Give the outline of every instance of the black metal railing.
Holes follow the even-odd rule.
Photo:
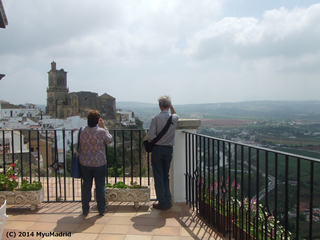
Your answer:
[[[312,158],[241,143],[210,137],[203,135],[185,132],[186,170],[186,203],[209,223],[215,226],[231,239],[232,237],[236,239],[320,239],[320,225],[319,221],[320,209],[316,208],[320,206],[320,174],[316,174],[320,171],[320,160]]]
[[[27,179],[31,182],[35,180],[42,182],[44,188],[45,202],[66,201],[81,201],[81,180],[71,178],[70,175],[72,157],[76,150],[78,131],[70,130],[8,130],[0,129],[0,169],[5,174],[11,163],[15,163],[14,169],[21,184],[23,179]],[[108,170],[106,181],[111,184],[120,181],[128,184],[136,182],[142,186],[153,186],[153,178],[149,155],[142,146],[146,135],[146,130],[128,129],[123,130],[109,130],[113,137],[113,143],[106,148]],[[151,190],[151,199],[155,198],[155,192]]]

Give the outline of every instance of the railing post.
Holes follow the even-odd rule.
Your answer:
[[[172,161],[169,176],[170,174],[170,189],[172,196],[172,202],[186,202],[185,183],[185,177],[184,175],[186,171],[185,167],[186,165],[185,160],[186,162],[185,139],[185,133],[182,132],[186,130],[191,133],[196,133],[196,131],[201,124],[201,121],[197,119],[180,119],[177,126],[175,136],[175,143],[173,151],[173,157]]]

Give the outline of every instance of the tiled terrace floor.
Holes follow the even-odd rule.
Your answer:
[[[60,203],[43,203],[39,205],[37,211],[31,212],[29,206],[7,206],[7,215],[9,216],[5,224],[3,232],[2,239],[42,239],[38,234],[67,232],[69,236],[43,237],[47,239],[57,239],[62,240],[66,239],[87,240],[176,240],[199,239],[228,239],[215,229],[209,227],[193,213],[191,209],[184,203],[175,203],[172,208],[166,211],[160,211],[152,208],[153,201],[141,204],[137,211],[132,204],[114,203],[108,206],[108,211],[102,218],[98,214],[95,201],[91,203],[91,209],[89,214],[86,218],[82,214],[80,202]],[[27,237],[27,234],[33,234],[33,237]],[[19,233],[26,234],[23,236],[19,237]]]

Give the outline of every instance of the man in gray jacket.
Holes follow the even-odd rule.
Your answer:
[[[161,210],[166,210],[172,207],[171,198],[171,194],[169,186],[169,172],[171,164],[172,158],[174,141],[175,135],[175,131],[179,117],[172,106],[171,102],[171,98],[168,96],[163,96],[158,99],[161,112],[157,115],[152,118],[149,130],[147,136],[148,141],[153,140],[161,131],[165,126],[167,122],[172,114],[172,119],[171,124],[168,130],[164,135],[155,145],[152,150],[151,161],[154,175],[155,187],[158,203],[159,204],[153,204],[153,208]],[[170,108],[171,114],[168,112]]]

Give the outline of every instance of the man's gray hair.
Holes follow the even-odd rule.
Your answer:
[[[161,96],[158,100],[159,102],[159,106],[163,108],[169,108],[171,104],[171,97],[167,95],[163,95],[165,96]]]

